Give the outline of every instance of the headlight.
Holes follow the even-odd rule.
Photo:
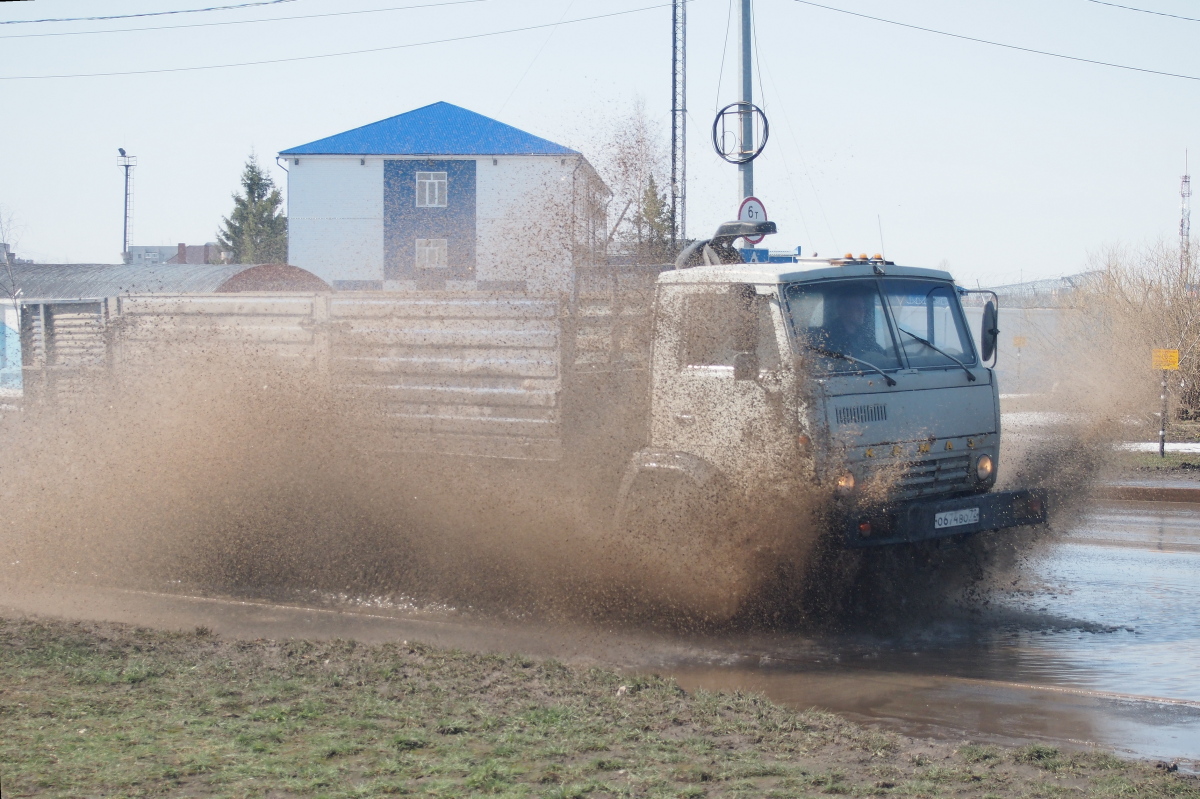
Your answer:
[[[837,478],[837,487],[840,493],[847,493],[855,488],[855,478],[853,474],[848,471]]]
[[[978,458],[976,466],[976,473],[978,480],[982,482],[986,481],[992,476],[994,469],[994,464],[992,459],[988,454],[983,454]]]

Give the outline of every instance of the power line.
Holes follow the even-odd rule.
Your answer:
[[[720,99],[726,55],[728,41],[731,28],[732,10],[734,0],[729,0],[727,15],[727,22],[725,36],[723,40],[723,46],[719,72],[718,76],[716,96],[714,102],[714,114],[718,112],[720,107]]]
[[[766,105],[765,96],[765,92],[763,88],[763,73],[759,56],[760,49],[758,44],[757,33],[758,28],[756,15],[754,13],[752,4],[751,9],[752,23],[751,28],[753,40],[753,55],[758,79],[760,96],[764,106]]]
[[[295,2],[295,0],[258,0],[260,1],[224,6],[215,6],[201,8],[139,13],[122,15],[64,18],[51,18],[24,20],[0,20],[0,24],[10,25],[19,24],[53,23],[87,21],[107,21],[121,19],[138,18],[241,9],[279,4],[289,2]]]
[[[1072,56],[997,42],[933,29],[872,16],[824,5],[806,0],[791,0],[794,2],[831,11],[920,31],[1002,48],[1084,63],[1150,74],[1196,81],[1200,81],[1200,77],[1156,70]]]
[[[804,232],[811,250],[814,241],[798,194],[784,147],[779,152],[784,167],[784,171],[791,189]],[[758,26],[756,16],[755,23],[752,29],[754,38],[754,51],[759,83],[760,96],[764,107],[768,106],[763,81],[765,71],[762,67],[760,56],[761,50],[759,46],[757,36]],[[790,117],[785,110],[782,116],[789,129],[794,143],[796,142],[794,133],[791,129]],[[773,97],[782,98],[782,94],[777,92],[777,87],[771,76],[767,76],[773,87]],[[780,98],[779,104],[781,109],[783,103]]]
[[[559,22],[554,25],[535,54],[501,106],[497,116],[501,114],[540,56],[557,30],[558,26],[563,20],[575,3],[576,0],[570,0],[564,10]]]
[[[124,76],[187,72],[314,60],[397,50],[439,44],[456,42],[542,29],[556,26],[621,16],[662,8],[669,8],[672,3],[661,3],[651,6],[557,22],[427,41],[340,52],[224,64],[114,72],[0,76],[0,80],[30,80]]]
[[[1162,12],[1139,8],[1127,6],[1109,2],[1105,2],[1105,0],[1088,0],[1089,2],[1136,12],[1166,17],[1187,21],[1200,22],[1200,19],[1188,17]]]
[[[229,20],[213,22],[100,30],[47,32],[43,33],[0,35],[0,39],[53,37],[60,36],[91,35],[129,32],[170,30],[205,27],[264,23],[353,15],[409,10],[483,2],[488,0],[450,0],[446,2],[435,2],[416,5],[312,14],[244,20]]]

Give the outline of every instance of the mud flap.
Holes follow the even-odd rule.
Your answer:
[[[1044,523],[1047,518],[1047,497],[1044,492],[1033,490],[1016,490],[937,500],[912,501],[883,509],[861,509],[848,511],[845,516],[843,541],[846,548],[864,548],[939,539]]]

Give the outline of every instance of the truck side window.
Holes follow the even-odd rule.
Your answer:
[[[780,361],[769,298],[754,293],[753,287],[738,285],[717,292],[694,294],[685,298],[683,333],[683,365],[692,368],[721,367],[732,369],[735,356],[740,352],[754,352],[758,357],[760,369],[771,370],[778,368]]]

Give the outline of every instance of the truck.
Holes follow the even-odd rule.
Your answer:
[[[733,491],[747,493],[761,483],[792,487],[798,481],[834,488],[839,542],[849,548],[895,545],[1043,523],[1046,519],[1046,495],[1034,489],[995,491],[1000,459],[1000,390],[993,370],[997,337],[995,300],[986,303],[978,343],[968,330],[961,300],[968,293],[945,271],[897,265],[880,257],[807,258],[784,264],[744,263],[732,244],[740,236],[775,232],[773,223],[728,222],[711,239],[693,244],[658,279],[650,373],[648,446],[635,452],[622,481],[618,514],[628,517],[638,495],[711,496]]]
[[[778,562],[781,552],[756,562],[749,551],[766,546],[804,560],[812,557],[813,529],[819,527],[835,547],[852,550],[923,546],[1047,521],[1047,495],[1039,489],[997,490],[1001,438],[999,388],[994,370],[998,330],[995,298],[985,303],[977,341],[968,329],[961,299],[969,294],[946,271],[898,265],[881,257],[801,258],[791,263],[746,263],[733,245],[738,237],[775,233],[774,223],[731,222],[721,225],[713,239],[694,242],[656,282],[649,375],[646,443],[631,455],[619,488],[615,526],[652,552],[670,553],[654,566],[664,590],[712,607],[734,609],[712,600],[739,596],[760,570]],[[702,572],[677,561],[716,556],[729,568]]]
[[[571,294],[545,297],[503,292],[269,292],[127,296],[63,301],[22,299],[20,310],[24,383],[29,398],[42,402],[64,387],[78,397],[81,369],[105,376],[194,352],[212,359],[216,341],[239,345],[320,374],[334,390],[371,404],[373,447],[503,463],[547,464],[551,474],[575,465],[588,472],[615,539],[656,564],[651,572],[663,597],[732,609],[758,577],[756,551],[774,546],[804,558],[819,539],[845,550],[909,547],[1046,522],[1048,496],[1037,488],[996,489],[1001,453],[999,389],[996,377],[996,299],[986,302],[977,337],[968,328],[962,300],[970,295],[946,271],[898,265],[881,257],[800,258],[788,263],[744,263],[735,241],[776,232],[774,222],[728,222],[665,266],[598,266],[577,269]]]

